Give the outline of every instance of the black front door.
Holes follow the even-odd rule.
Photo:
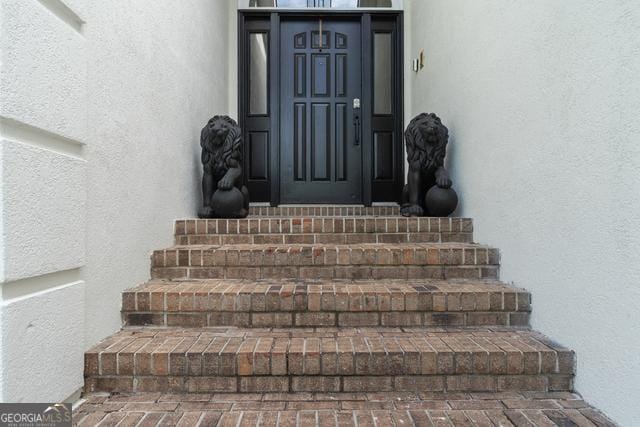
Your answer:
[[[268,202],[274,206],[285,203],[371,204],[375,202],[399,201],[404,183],[402,86],[402,15],[397,13],[362,11],[345,13],[322,10],[305,13],[290,11],[239,12],[239,115],[244,141],[243,161],[244,177],[252,202]],[[353,107],[359,99],[360,109]]]
[[[362,203],[362,160],[361,127],[362,119],[359,106],[362,95],[362,52],[360,19],[334,17],[294,18],[288,20],[282,19],[280,34],[280,193],[281,203]]]

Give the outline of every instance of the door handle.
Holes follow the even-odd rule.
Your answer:
[[[360,99],[358,98],[354,98],[353,100],[354,120],[353,118],[354,126],[354,130],[355,134],[354,143],[355,147],[360,145],[360,119],[359,115],[360,105]]]

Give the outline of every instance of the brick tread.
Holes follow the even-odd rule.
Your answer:
[[[181,219],[175,221],[174,232],[176,236],[228,234],[267,234],[274,233],[278,234],[323,233],[473,233],[473,221],[468,218],[435,218],[423,217],[415,218],[393,217],[279,217],[272,218],[266,217],[250,218],[240,219]]]
[[[461,326],[496,325],[527,325],[531,308],[530,293],[494,280],[454,280],[448,281],[426,280],[388,280],[384,281],[348,280],[225,280],[179,281],[153,280],[123,292],[122,312],[127,325],[214,326],[224,325],[254,327],[285,326],[418,326],[422,325]]]
[[[126,328],[101,342],[85,354],[86,387],[88,391],[167,391],[192,392],[325,391],[340,392],[428,390],[439,391],[571,390],[576,358],[573,352],[528,329],[508,328],[366,328],[254,329],[223,327],[213,328],[145,328]]]
[[[614,427],[616,424],[586,402],[578,394],[565,392],[545,393],[538,392],[460,393],[421,392],[417,393],[267,393],[239,394],[227,393],[177,394],[146,393],[126,394],[109,394],[99,393],[86,395],[84,403],[73,410],[73,426],[115,425],[161,426],[166,425],[195,426],[311,426],[351,427],[362,426],[428,426],[435,425],[462,426],[497,426],[530,425],[602,427]]]

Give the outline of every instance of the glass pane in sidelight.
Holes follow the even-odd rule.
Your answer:
[[[255,115],[263,115],[268,113],[268,34],[263,32],[261,33],[249,33],[249,40],[249,113]]]
[[[373,60],[373,69],[374,91],[373,96],[374,114],[392,114],[392,95],[393,91],[392,84],[392,65],[393,61],[392,54],[392,33],[374,33],[373,42],[374,57]]]

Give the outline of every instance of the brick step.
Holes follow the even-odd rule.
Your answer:
[[[225,279],[198,281],[173,281],[153,280],[123,293],[122,315],[126,325],[135,326],[149,325],[194,327],[215,326],[259,327],[386,326],[524,326],[528,325],[531,308],[530,295],[526,290],[512,287],[496,281],[471,281],[467,280],[449,281],[422,280],[406,281],[389,280],[381,281],[297,281],[267,280],[257,281]]]
[[[177,220],[175,224],[175,242],[179,245],[260,244],[292,243],[297,244],[331,243],[336,244],[383,243],[438,242],[473,242],[473,224],[471,219],[452,218],[354,217],[316,217],[270,218],[262,218],[197,220],[193,219]]]
[[[153,279],[210,279],[214,278],[237,279],[255,279],[282,278],[313,279],[497,279],[499,268],[499,250],[480,245],[459,243],[413,243],[407,244],[312,245],[233,245],[211,246],[178,246],[153,252],[151,274]]]
[[[249,216],[264,216],[273,217],[280,216],[284,217],[305,216],[400,216],[400,205],[378,206],[367,207],[360,205],[294,205],[292,206],[280,206],[276,207],[260,206],[250,206],[249,212]]]
[[[128,392],[357,392],[410,391],[571,391],[575,369],[575,356],[573,352],[552,342],[541,334],[524,329],[506,328],[421,328],[409,329],[387,328],[268,329],[216,328],[144,328],[124,328],[85,353],[85,391]]]

